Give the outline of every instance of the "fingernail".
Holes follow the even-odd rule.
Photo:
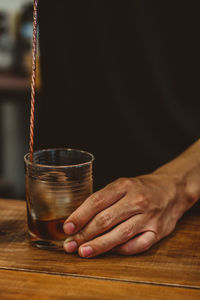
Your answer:
[[[93,250],[91,246],[84,246],[86,247],[81,247],[80,250],[82,258],[83,257],[88,257],[92,256],[93,252]]]
[[[66,234],[70,235],[74,233],[75,229],[75,225],[71,222],[67,223],[66,222],[63,226],[63,229]]]
[[[78,246],[76,241],[71,241],[69,242],[64,242],[64,248],[66,252],[71,253],[75,252],[77,250]]]
[[[67,238],[66,238],[64,242],[65,244],[70,242],[74,240],[74,238],[75,237],[71,236]]]

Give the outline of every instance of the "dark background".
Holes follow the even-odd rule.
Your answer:
[[[94,172],[95,189],[99,189],[116,178],[124,176],[135,176],[150,172],[177,156],[199,137],[200,127],[199,80],[200,60],[199,31],[200,27],[199,14],[200,9],[199,1],[172,1],[126,0],[122,1],[106,0],[39,0],[39,31],[40,53],[38,51],[38,72],[39,70],[39,56],[41,60],[41,76],[37,73],[35,149],[54,147],[67,147],[83,149],[92,152],[96,158]],[[12,8],[9,3],[7,10],[3,10],[4,5],[0,5],[0,197],[25,198],[23,156],[28,151],[29,133],[31,55],[32,24],[32,0],[13,0]],[[5,69],[5,57],[10,58],[10,62]],[[14,3],[16,7],[15,18],[13,7]]]
[[[199,137],[200,126],[199,121],[200,106],[199,101],[199,55],[200,51],[199,42],[199,6],[198,1],[104,1],[71,1],[61,0],[57,1],[43,0],[40,4],[40,41],[43,85],[42,98],[39,109],[36,139],[38,148],[51,147],[74,147],[90,151],[96,156],[95,173],[96,189],[118,177],[125,176],[134,176],[152,171],[159,166],[175,157]]]

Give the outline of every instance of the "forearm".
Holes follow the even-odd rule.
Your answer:
[[[176,158],[170,162],[157,169],[154,173],[159,174],[167,174],[172,178],[176,185],[179,196],[181,195],[186,201],[186,209],[188,209],[196,202],[197,202],[200,197],[200,139],[193,143],[189,148]]]

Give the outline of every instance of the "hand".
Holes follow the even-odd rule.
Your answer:
[[[178,220],[188,208],[187,201],[184,201],[182,195],[178,195],[176,186],[170,176],[153,173],[148,175],[132,178],[122,178],[115,181],[89,197],[66,221],[64,225],[64,231],[71,236],[65,241],[64,248],[68,253],[78,251],[79,255],[83,257],[93,257],[111,250],[116,253],[127,255],[135,254],[145,251],[158,241],[171,233],[175,227]]]

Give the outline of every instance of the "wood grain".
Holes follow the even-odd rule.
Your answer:
[[[133,282],[141,282],[171,285],[200,288],[200,205],[198,204],[181,220],[173,234],[169,237],[163,240],[146,253],[140,255],[127,257],[108,254],[92,259],[83,259],[75,255],[71,255],[61,252],[42,250],[32,247],[28,242],[26,235],[26,215],[25,202],[21,201],[7,200],[0,200],[0,268],[24,270],[63,274],[73,274],[79,276],[84,276],[98,278],[107,278]]]
[[[90,300],[122,300],[120,299],[128,300],[132,299],[137,300],[153,299],[158,300],[168,299],[173,300],[187,300],[189,299],[196,300],[200,299],[200,290],[195,290],[180,288],[157,286],[113,281],[105,280],[100,280],[81,278],[83,279],[66,276],[61,276],[13,271],[1,270],[0,273],[0,291],[1,299],[8,300],[22,300],[33,299],[37,300],[40,299],[44,300],[51,299],[62,300],[66,299],[71,300],[78,300],[83,299]]]

